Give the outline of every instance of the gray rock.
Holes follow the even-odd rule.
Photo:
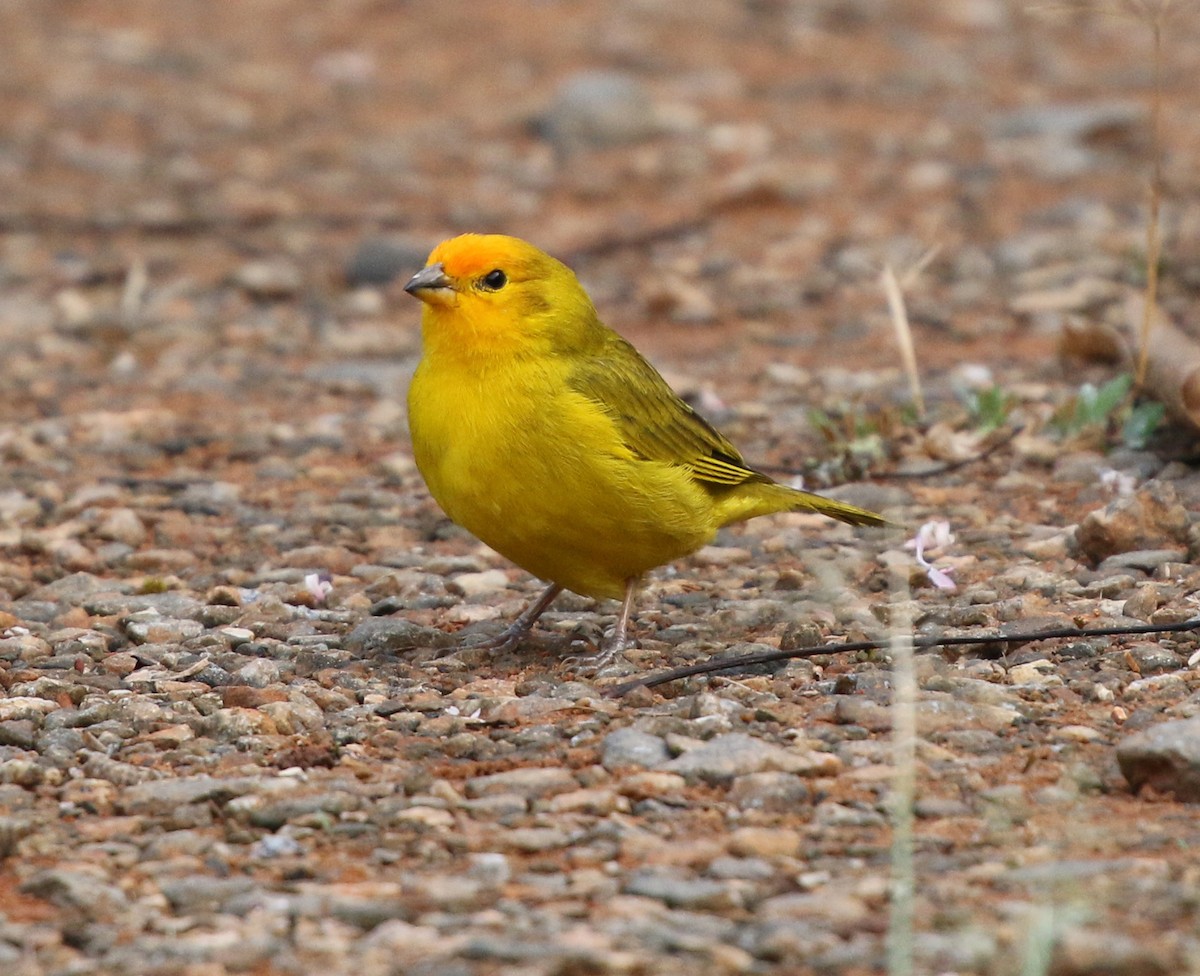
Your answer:
[[[234,283],[253,298],[268,300],[289,298],[297,294],[303,285],[303,278],[300,268],[289,259],[278,257],[274,258],[247,262],[237,269],[233,276]]]
[[[250,850],[250,856],[259,858],[259,860],[268,861],[275,857],[297,857],[305,852],[304,846],[290,834],[281,832],[279,833],[270,833],[258,840]]]
[[[1187,562],[1187,548],[1166,548],[1164,549],[1140,549],[1117,553],[1102,560],[1097,568],[1099,572],[1109,572],[1125,569],[1137,569],[1150,574],[1167,562]]]
[[[956,817],[969,816],[972,812],[970,806],[961,800],[949,797],[933,797],[917,798],[914,808],[917,817],[924,819],[939,819],[947,817]]]
[[[989,788],[979,792],[977,801],[983,815],[994,828],[1002,830],[1026,822],[1030,815],[1030,806],[1022,786],[1014,783]]]
[[[1004,113],[993,120],[990,146],[993,156],[1002,161],[1022,161],[1044,177],[1063,179],[1083,174],[1096,167],[1102,159],[1102,151],[1133,147],[1145,114],[1145,106],[1123,101],[1108,101],[1089,104],[1053,104],[1032,106]]]
[[[26,600],[56,602],[74,606],[82,604],[84,600],[99,593],[111,593],[122,588],[123,584],[116,583],[112,580],[102,579],[90,573],[76,572],[59,578],[36,588],[24,596]]]
[[[231,899],[242,896],[256,889],[256,883],[249,878],[241,877],[222,878],[203,875],[196,875],[164,881],[159,889],[179,914],[222,911]]]
[[[920,971],[942,973],[952,972],[969,973],[990,972],[998,955],[1000,946],[994,934],[982,928],[974,926],[947,932],[917,932],[914,937],[914,954],[922,964]]]
[[[993,881],[997,886],[1006,889],[1032,888],[1038,891],[1057,886],[1098,883],[1102,880],[1125,876],[1137,871],[1137,860],[1128,858],[1120,859],[1102,858],[1094,860],[1054,860],[1016,867],[1001,874]]]
[[[160,780],[133,785],[121,791],[117,805],[120,811],[127,814],[153,816],[169,814],[175,807],[203,802],[225,803],[234,797],[253,792],[259,784],[258,778],[246,777],[223,779],[203,775],[192,777]]]
[[[409,276],[424,266],[431,245],[422,244],[403,238],[376,238],[364,239],[346,265],[343,272],[347,285],[353,287],[387,285],[401,275]]]
[[[605,737],[601,749],[601,764],[609,771],[624,767],[633,766],[648,768],[655,768],[669,761],[671,756],[662,738],[634,728],[627,727],[616,730]]]
[[[1146,675],[1179,669],[1185,664],[1184,658],[1174,650],[1153,642],[1140,642],[1126,647],[1127,658],[1132,660],[1140,674]]]
[[[241,489],[238,485],[224,481],[198,481],[186,486],[174,500],[174,507],[188,514],[203,515],[219,515],[234,509],[239,503]]]
[[[455,642],[453,637],[437,629],[421,626],[402,618],[376,618],[363,619],[343,640],[343,645],[347,650],[366,657],[422,649],[445,649],[453,646]]]
[[[62,908],[72,910],[89,920],[97,921],[110,920],[119,916],[128,909],[128,902],[124,893],[117,887],[107,883],[93,871],[62,869],[48,869],[34,875],[20,886],[21,891],[50,902]]]
[[[525,853],[537,853],[565,848],[571,843],[571,836],[567,831],[554,827],[516,827],[505,831],[503,842],[507,848]]]
[[[1099,973],[1108,976],[1173,976],[1190,968],[1178,951],[1173,951],[1172,939],[1145,939],[1122,931],[1091,926],[1072,926],[1059,934],[1055,944],[1050,971],[1057,976],[1094,976]]]
[[[892,716],[890,708],[866,698],[841,695],[834,698],[834,721],[843,725],[857,725],[872,731],[888,731],[892,726]]]
[[[728,798],[742,810],[759,810],[775,813],[794,811],[809,801],[809,790],[801,777],[792,773],[773,771],[766,771],[737,776],[733,781]]]
[[[64,768],[74,763],[76,755],[86,744],[83,734],[74,728],[60,728],[47,729],[37,740],[37,751],[48,762]]]
[[[741,901],[734,886],[728,883],[709,879],[697,879],[661,869],[643,869],[632,872],[621,889],[625,894],[638,895],[661,901],[672,907],[709,911],[727,910],[741,906]]]
[[[131,620],[126,624],[125,631],[131,640],[137,644],[154,643],[178,643],[200,636],[205,630],[204,625],[195,620],[164,617],[150,611],[141,612],[154,615],[142,617],[139,613],[139,619]]]
[[[993,132],[1002,137],[1045,136],[1074,140],[1083,139],[1094,133],[1116,127],[1127,128],[1140,123],[1145,118],[1146,110],[1141,103],[1121,101],[1106,101],[1087,104],[1050,103],[1024,107],[999,114],[992,121]]]
[[[474,799],[505,794],[516,794],[529,799],[537,799],[577,789],[579,785],[575,777],[569,770],[559,767],[525,767],[469,779],[464,786],[467,798]]]
[[[36,727],[34,721],[30,718],[23,718],[0,721],[0,746],[15,746],[22,749],[33,749],[36,738]]]
[[[675,772],[691,780],[700,780],[714,784],[729,784],[736,776],[769,769],[784,770],[790,768],[797,757],[778,746],[743,733],[730,733],[716,737],[700,746],[684,753],[662,767],[666,771]]]
[[[233,677],[239,682],[255,688],[266,688],[283,680],[284,666],[279,662],[260,658],[256,658],[243,666],[233,673]]]
[[[1132,495],[1120,496],[1101,509],[1088,513],[1077,527],[1075,540],[1082,554],[1097,563],[1118,553],[1128,553],[1134,550],[1169,549],[1187,545],[1190,521],[1187,511],[1180,502],[1175,489],[1170,483],[1151,481]]]
[[[620,72],[585,71],[568,78],[561,87],[551,107],[538,121],[539,132],[561,151],[608,147],[641,141],[655,134],[659,128],[653,103],[647,91],[635,77]]]
[[[27,622],[48,623],[61,613],[61,607],[59,603],[53,601],[24,598],[11,602],[6,609],[20,620]],[[4,656],[0,655],[0,660]]]
[[[547,971],[544,966],[547,960],[552,960],[563,954],[545,942],[481,933],[467,939],[459,951],[464,959],[515,964],[519,967],[518,971],[526,971],[525,967],[538,963],[543,963],[536,970]],[[570,971],[570,966],[565,970],[556,965],[551,971]]]
[[[823,827],[877,827],[886,825],[886,818],[877,811],[848,806],[831,801],[826,801],[817,805],[814,812],[814,822]]]
[[[1135,792],[1148,785],[1160,792],[1171,793],[1181,802],[1200,802],[1200,718],[1163,723],[1127,736],[1117,747],[1117,759],[1122,773]]]
[[[86,597],[82,606],[92,616],[108,616],[125,615],[151,610],[156,611],[164,618],[195,618],[204,606],[201,600],[183,593],[171,592],[140,594],[125,594],[115,593],[111,590]]]
[[[725,857],[715,858],[708,866],[707,873],[711,878],[729,880],[736,879],[752,881],[765,881],[775,876],[777,870],[768,860],[758,857]]]

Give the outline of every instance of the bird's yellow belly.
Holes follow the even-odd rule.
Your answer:
[[[433,495],[449,517],[497,551],[536,576],[589,596],[621,598],[626,580],[686,554],[711,541],[718,525],[711,498],[682,468],[635,458],[622,448],[611,421],[597,406],[535,375],[508,379],[517,388],[507,397],[504,383],[433,383],[423,367],[414,378],[409,410],[416,462]],[[455,389],[454,398],[437,395],[444,389]],[[531,396],[530,383],[547,387]]]

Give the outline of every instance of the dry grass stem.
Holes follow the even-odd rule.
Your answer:
[[[917,690],[912,635],[912,622],[907,611],[908,587],[905,581],[896,589],[899,600],[890,643],[893,683],[892,723],[893,783],[892,788],[891,901],[887,948],[888,976],[910,976],[914,971],[914,899],[915,895],[914,852],[916,729],[916,702]]]
[[[919,418],[925,419],[925,404],[918,369],[914,343],[905,305],[902,288],[896,275],[890,264],[885,264],[881,277],[881,283],[885,293],[900,352],[903,367],[909,383],[912,399]]]
[[[1152,170],[1149,207],[1146,231],[1146,254],[1147,270],[1144,307],[1139,333],[1138,356],[1133,385],[1134,390],[1140,390],[1145,382],[1150,349],[1150,340],[1157,307],[1158,275],[1161,247],[1160,216],[1163,178],[1162,169],[1163,142],[1162,133],[1162,57],[1163,23],[1170,0],[1165,0],[1158,7],[1158,14],[1147,17],[1153,31],[1153,65],[1154,77],[1152,103]],[[1138,3],[1138,8],[1146,8],[1148,4]]]

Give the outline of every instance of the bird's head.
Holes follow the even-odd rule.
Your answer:
[[[423,321],[426,343],[448,341],[466,345],[470,351],[512,353],[526,348],[535,353],[547,342],[554,346],[570,343],[573,331],[588,328],[595,319],[593,305],[569,267],[519,238],[500,235],[465,234],[442,242],[431,252],[426,266],[409,280],[404,290],[426,304]]]

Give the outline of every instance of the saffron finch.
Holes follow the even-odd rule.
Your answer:
[[[433,496],[448,516],[495,550],[550,585],[501,635],[482,646],[507,649],[516,646],[563,588],[595,598],[623,599],[621,611],[603,650],[605,658],[625,648],[637,581],[647,572],[709,544],[721,526],[773,512],[811,510],[854,525],[883,525],[882,515],[779,483],[746,465],[736,447],[684,402],[632,345],[601,322],[585,290],[569,267],[521,239],[506,236],[465,234],[440,243],[404,290],[422,301],[422,353],[407,398],[415,462]]]

